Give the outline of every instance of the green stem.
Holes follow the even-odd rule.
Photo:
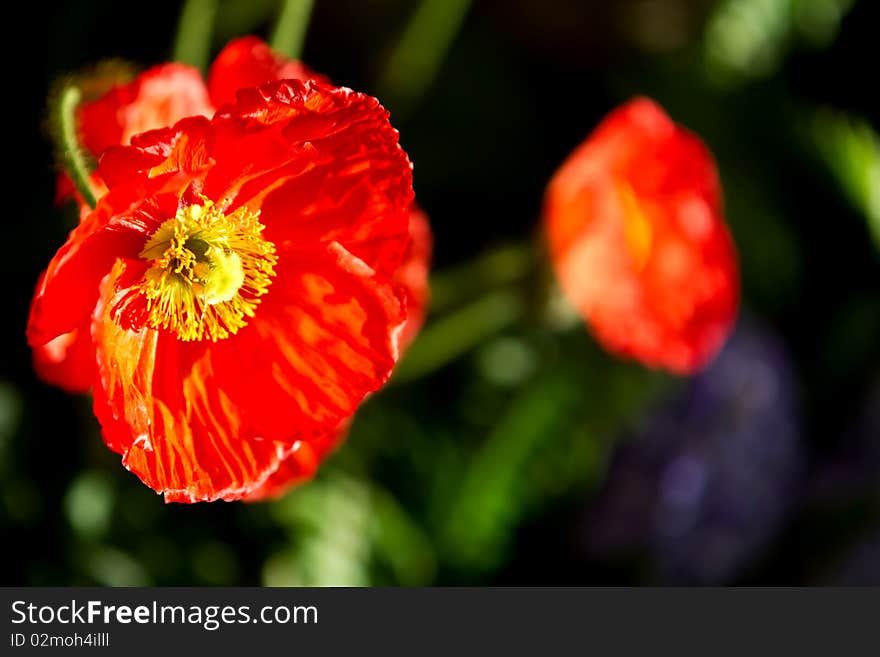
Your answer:
[[[173,54],[173,60],[194,66],[204,72],[207,68],[210,53],[212,32],[218,6],[218,0],[186,0],[181,11],[174,43]]]
[[[510,404],[509,408],[496,422],[486,441],[469,459],[461,474],[456,492],[446,503],[445,521],[441,527],[441,544],[446,555],[458,566],[480,569],[489,568],[498,557],[521,518],[526,500],[524,481],[528,478],[527,466],[541,444],[551,440],[559,440],[560,434],[569,430],[568,423],[576,409],[584,405],[579,389],[558,372],[552,372],[530,385]]]
[[[270,44],[273,49],[293,59],[300,59],[314,0],[285,0],[283,4],[270,39]]]
[[[433,81],[448,50],[464,19],[472,0],[424,0],[407,26],[388,60],[387,68],[379,82],[379,98],[389,97],[394,103],[394,110],[398,113],[410,111]]]
[[[60,141],[59,148],[59,154],[64,169],[70,178],[83,200],[89,207],[94,208],[96,204],[96,197],[90,181],[90,169],[77,137],[76,114],[76,109],[81,99],[81,90],[75,86],[67,86],[61,93],[57,108],[57,132]]]

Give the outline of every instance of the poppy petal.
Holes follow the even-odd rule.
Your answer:
[[[210,117],[214,112],[199,70],[177,62],[152,67],[138,76],[132,82],[116,87],[97,100],[83,104],[78,111],[78,122],[83,146],[97,157],[110,146],[127,145],[133,136],[140,133],[169,126],[186,117],[200,115]]]
[[[398,143],[398,133],[388,123],[388,113],[376,99],[341,88],[328,89],[310,82],[283,81],[240,92],[235,111],[234,130],[216,135],[215,157],[219,164],[207,177],[204,188],[209,196],[232,184],[238,187],[237,202],[260,202],[268,236],[280,249],[338,242],[374,269],[390,274],[402,263],[409,241],[409,214],[407,209],[412,201],[411,166]],[[231,170],[223,164],[233,161],[223,153],[252,144],[258,164],[253,168],[267,172],[243,178],[240,170]],[[279,142],[286,145],[286,155],[279,160],[275,151]],[[257,130],[254,123],[265,125],[268,132]]]
[[[96,386],[94,398],[95,413],[102,425],[104,440],[109,447],[123,455],[123,465],[156,491],[165,495],[166,502],[235,499],[277,467],[285,451],[283,446],[262,438],[241,439],[242,422],[237,408],[221,386],[216,385],[211,370],[211,353],[204,343],[178,341],[174,336],[151,329],[126,330],[106,315],[95,323],[94,333],[101,385]]]
[[[199,179],[199,192],[212,199],[228,201],[232,210],[241,205],[260,208],[266,236],[282,251],[338,242],[374,269],[391,275],[403,260],[409,244],[409,207],[413,201],[411,165],[398,143],[398,133],[388,124],[388,113],[374,98],[342,88],[325,88],[311,82],[283,81],[240,92],[237,104],[227,106],[213,123],[199,118],[185,120],[170,128],[138,135],[133,146],[108,148],[98,170],[111,189],[122,184],[135,188],[154,183],[157,175],[179,174],[188,179]]]
[[[87,392],[93,384],[95,372],[95,356],[90,335],[91,318],[86,316],[78,327],[67,333],[63,333],[45,344],[33,347],[34,367],[40,378],[44,381],[73,393]]]
[[[211,67],[208,78],[208,88],[211,99],[217,108],[227,103],[235,103],[237,91],[244,88],[257,87],[266,82],[285,79],[305,80],[312,79],[327,85],[330,81],[324,76],[317,74],[299,61],[290,60],[275,52],[262,40],[253,36],[247,36],[232,41],[218,54]]]
[[[124,465],[170,501],[238,499],[260,486],[292,449],[303,450],[299,460],[322,443],[327,433],[351,415],[364,396],[384,383],[396,358],[396,336],[406,315],[401,291],[336,244],[323,255],[295,261],[280,272],[251,325],[223,342],[182,342],[170,333],[152,329],[126,330],[110,315],[115,305],[112,295],[126,294],[114,284],[124,274],[118,263],[113,282],[105,281],[105,310],[93,328],[101,382],[95,393],[95,409],[109,447],[123,454]]]
[[[298,257],[279,260],[278,275],[251,326],[217,346],[216,373],[241,406],[248,409],[264,433],[281,438],[300,439],[332,429],[343,419],[351,415],[366,394],[380,387],[387,378],[398,356],[398,337],[406,316],[403,290],[348,252],[340,244],[331,244],[324,253],[302,252]],[[278,414],[279,405],[286,410]]]
[[[329,431],[307,443],[300,441],[296,443],[278,467],[266,480],[243,499],[250,502],[278,499],[295,487],[311,480],[317,471],[319,464],[343,442],[349,430],[350,421],[346,420],[336,429]]]
[[[400,350],[404,351],[418,333],[422,325],[429,295],[428,276],[432,243],[432,237],[427,216],[422,210],[414,206],[411,211],[410,224],[411,243],[404,263],[395,274],[394,279],[405,291],[407,315],[400,341]],[[308,443],[300,442],[285,458],[274,473],[259,487],[244,498],[247,502],[279,498],[291,489],[310,480],[315,474],[318,464],[345,439],[351,420],[346,420],[339,427],[320,436]]]
[[[33,346],[44,345],[62,335],[78,329],[91,314],[98,300],[99,284],[118,257],[137,254],[143,246],[145,225],[132,216],[122,217],[114,216],[114,207],[117,202],[125,206],[119,195],[109,195],[102,198],[97,208],[82,220],[53,258],[39,281],[31,307],[27,330],[28,343]]]
[[[411,242],[403,263],[395,274],[394,279],[406,290],[407,306],[407,319],[401,339],[401,348],[405,349],[413,341],[423,325],[430,295],[428,276],[430,267],[433,238],[427,216],[420,208],[414,206],[411,211],[409,229]]]

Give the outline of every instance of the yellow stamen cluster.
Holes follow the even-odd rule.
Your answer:
[[[139,286],[147,301],[148,324],[154,328],[173,331],[183,341],[209,340],[214,341],[229,337],[246,325],[274,277],[277,258],[274,245],[260,236],[264,227],[258,220],[258,213],[243,207],[227,214],[206,197],[201,204],[193,204],[179,209],[176,216],[164,222],[148,240],[139,255],[152,263]]]

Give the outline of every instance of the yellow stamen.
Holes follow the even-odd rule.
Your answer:
[[[201,204],[194,204],[179,209],[176,216],[164,222],[147,241],[139,255],[152,263],[138,287],[147,299],[148,324],[153,328],[173,331],[181,341],[207,340],[214,341],[229,337],[246,325],[274,277],[277,258],[274,245],[260,236],[264,227],[258,220],[258,213],[243,207],[227,214],[206,197]]]
[[[618,185],[618,191],[623,207],[625,221],[624,228],[624,234],[627,246],[637,271],[641,271],[645,266],[650,255],[653,238],[653,231],[651,223],[641,206],[633,190],[629,184],[620,181]]]

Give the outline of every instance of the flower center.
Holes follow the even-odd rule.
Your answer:
[[[653,237],[653,230],[650,220],[646,215],[630,185],[624,182],[618,182],[617,189],[623,208],[624,218],[624,234],[627,247],[637,271],[643,270],[646,265],[651,252]]]
[[[176,216],[164,222],[147,241],[139,256],[152,263],[139,286],[147,301],[148,324],[154,328],[173,331],[181,341],[208,340],[214,341],[228,337],[246,325],[274,277],[277,260],[274,244],[260,237],[264,227],[258,220],[258,213],[243,207],[227,214],[206,197],[202,203],[179,208]]]

